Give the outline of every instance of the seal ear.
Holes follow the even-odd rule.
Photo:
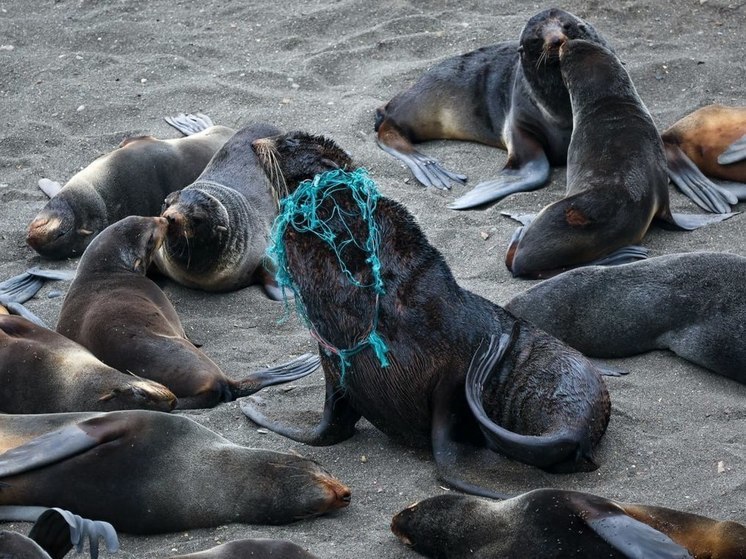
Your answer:
[[[99,398],[98,402],[107,402],[115,398],[120,393],[120,389],[114,388],[116,389],[113,389],[108,393]]]
[[[223,233],[227,231],[228,230],[227,227],[221,225],[217,225],[215,228],[215,231],[218,232]]]
[[[321,163],[325,166],[334,169],[340,169],[340,167],[336,162],[331,160],[327,158],[322,158]]]
[[[81,235],[84,236],[88,236],[94,233],[93,232],[93,231],[83,228],[81,228],[76,231],[76,232]]]
[[[141,258],[137,258],[134,263],[133,267],[133,271],[143,273],[145,273],[145,269],[143,264],[143,260]]]

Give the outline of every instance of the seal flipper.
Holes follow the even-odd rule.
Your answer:
[[[640,260],[647,259],[649,255],[649,251],[644,247],[636,245],[630,245],[619,249],[601,258],[585,263],[579,266],[611,266],[620,265]]]
[[[276,271],[268,269],[267,266],[273,265],[269,262],[265,262],[258,266],[254,273],[252,280],[252,283],[261,285],[265,294],[270,300],[277,301],[283,301],[287,298],[291,298],[292,294],[289,295],[289,291],[284,290],[278,286],[275,275]]]
[[[304,429],[281,424],[268,418],[254,406],[250,404],[251,397],[240,401],[241,411],[254,423],[295,441],[315,446],[326,446],[335,444],[351,437],[355,431],[355,425],[362,415],[354,409],[348,399],[344,394],[342,387],[327,380],[326,387],[326,396],[323,414],[321,421],[316,427],[309,429]]]
[[[717,160],[719,164],[726,165],[745,160],[746,158],[746,134],[727,147],[726,150],[718,156]]]
[[[737,197],[732,193],[720,187],[705,176],[699,169],[677,145],[664,142],[664,147],[668,165],[668,174],[673,183],[688,197],[696,204],[705,210],[714,213],[726,213],[730,210],[730,206],[738,203]]]
[[[42,178],[38,180],[38,186],[42,192],[50,198],[52,198],[58,194],[62,188],[62,185],[58,182],[46,178]]]
[[[210,117],[202,113],[188,114],[181,113],[174,117],[165,117],[164,119],[167,123],[181,132],[185,136],[189,136],[202,131],[214,125]]]
[[[83,550],[86,537],[90,544],[90,554],[93,559],[98,559],[99,539],[103,539],[107,550],[112,553],[119,550],[119,541],[115,530],[108,522],[88,520],[64,510],[52,507],[41,514],[29,533],[29,537],[42,547],[53,559],[62,559],[74,545],[80,554]]]
[[[526,214],[520,214],[508,211],[500,211],[501,215],[508,217],[520,223],[524,226],[528,226],[535,218],[537,214],[536,213]]]
[[[14,314],[19,315],[33,323],[46,328],[48,327],[41,319],[22,305],[31,298],[42,288],[46,280],[68,280],[74,278],[74,272],[62,270],[51,270],[32,268],[25,272],[0,283],[0,304]]]
[[[665,229],[688,231],[695,230],[704,226],[723,221],[741,212],[722,213],[716,214],[687,214],[673,213],[666,209],[666,211],[656,217],[660,226]]]
[[[234,399],[251,395],[266,387],[289,382],[305,377],[315,371],[320,365],[320,358],[316,355],[306,353],[295,359],[283,364],[251,373],[248,377],[242,380],[231,383],[229,388]]]

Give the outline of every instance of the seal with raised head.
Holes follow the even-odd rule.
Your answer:
[[[207,117],[193,121],[197,123],[188,137],[161,141],[151,136],[126,138],[115,151],[100,157],[70,179],[63,187],[47,179],[40,180],[40,187],[52,198],[30,224],[27,237],[28,244],[42,256],[59,259],[80,256],[93,238],[109,225],[129,215],[155,216],[159,214],[164,199],[169,193],[182,188],[194,181],[214,154],[235,131],[229,128],[213,125]]]
[[[716,520],[667,508],[636,504],[621,503],[590,494],[556,489],[539,489],[498,503],[464,495],[439,495],[414,504],[397,514],[392,520],[391,529],[402,542],[424,556],[441,559],[528,557],[535,559],[571,558],[576,559],[697,559],[738,559],[746,557],[746,526],[735,522]]]
[[[178,408],[212,407],[220,402],[251,394],[267,386],[297,379],[311,373],[318,365],[318,358],[305,355],[285,364],[252,373],[241,380],[230,380],[211,359],[188,340],[175,309],[161,289],[144,274],[166,235],[168,224],[166,218],[130,216],[110,226],[91,243],[81,259],[76,276],[63,302],[57,327],[58,332],[84,346],[108,366],[162,383],[178,397]]]
[[[669,176],[679,188],[702,208],[712,212],[723,213],[729,211],[730,205],[746,199],[746,165],[746,107],[731,107],[715,104],[700,108],[676,122],[662,134],[668,165]],[[742,184],[730,184],[718,185],[706,178],[711,177]]]
[[[353,164],[347,154],[328,139],[295,133],[254,142],[257,153],[268,169],[274,167],[285,178],[276,185],[280,194],[288,194],[282,208],[301,208],[300,213],[280,215],[293,225],[274,233],[275,242],[284,244],[284,255],[279,270],[290,275],[296,300],[304,307],[313,335],[319,342],[326,383],[326,399],[321,424],[310,429],[289,426],[267,418],[249,398],[241,402],[241,410],[253,421],[292,439],[314,445],[330,445],[351,437],[361,415],[389,436],[410,445],[431,446],[441,478],[456,488],[483,495],[495,495],[493,491],[465,482],[455,468],[458,456],[477,449],[462,442],[495,449],[512,458],[555,472],[595,469],[590,452],[606,430],[610,408],[609,396],[597,368],[580,353],[484,299],[459,287],[440,253],[428,241],[404,206],[377,195],[374,184],[363,171],[345,172]],[[377,276],[382,280],[382,290],[357,288],[371,284]],[[301,228],[322,223],[324,233]],[[293,195],[306,191],[315,204]],[[380,357],[381,344],[387,345],[386,362]],[[298,184],[332,168],[309,183]],[[364,221],[361,208],[372,210]],[[360,246],[377,246],[373,254]],[[317,209],[315,214],[303,213],[310,206]],[[333,251],[324,239],[338,243]]]
[[[578,39],[564,42],[559,49],[561,74],[570,96],[574,123],[567,160],[567,190],[564,198],[547,206],[536,216],[522,216],[525,226],[518,229],[510,242],[505,261],[513,276],[546,277],[571,267],[592,263],[618,263],[644,257],[645,253],[631,246],[641,241],[654,219],[670,229],[690,230],[729,218],[735,214],[674,214],[670,211],[666,161],[661,140],[651,116],[638,95],[628,74],[614,53],[598,43]]]
[[[380,147],[406,164],[420,182],[426,186],[450,188],[450,182],[464,182],[466,177],[446,170],[438,161],[417,151],[412,144],[429,140],[448,139],[473,141],[508,150],[508,161],[496,178],[482,183],[450,205],[451,209],[466,209],[498,200],[512,193],[539,188],[549,181],[550,165],[565,166],[573,123],[573,118],[568,94],[560,74],[558,48],[564,41],[580,38],[606,45],[605,41],[589,23],[568,12],[553,7],[534,15],[525,25],[518,41],[507,41],[448,59],[432,68],[409,89],[399,94],[376,112],[377,141]]]
[[[244,539],[226,543],[204,551],[183,555],[170,556],[170,559],[243,559],[247,558],[266,559],[318,559],[317,557],[309,553],[299,546],[289,541],[268,539]]]
[[[746,258],[734,254],[720,253],[687,253],[661,256],[649,260],[611,268],[591,267],[569,271],[543,282],[516,296],[506,304],[506,309],[592,357],[620,358],[655,350],[667,349],[685,359],[731,379],[746,384],[746,338],[743,334],[746,321],[746,299],[743,293],[743,279],[746,275]]]
[[[209,291],[226,291],[235,290],[257,283],[263,285],[266,293],[274,299],[282,298],[274,283],[274,275],[263,266],[268,235],[277,210],[268,179],[251,148],[251,142],[262,137],[279,135],[281,130],[266,124],[252,124],[236,132],[216,154],[196,181],[180,191],[174,192],[167,197],[161,215],[169,221],[168,235],[156,254],[155,262],[162,273],[184,285]]]
[[[233,523],[280,524],[315,516],[347,506],[350,500],[350,490],[315,462],[297,455],[236,445],[187,417],[157,412],[137,410],[94,414],[0,415],[0,480],[4,484],[0,496],[0,505],[33,506],[59,506],[86,517],[107,521],[120,531],[139,534],[174,532]]]
[[[125,409],[146,409],[170,412],[176,404],[176,396],[164,386],[153,381],[126,374],[104,364],[85,348],[52,330],[38,326],[19,316],[0,316],[0,412],[17,414],[32,413],[54,413],[84,411],[111,411]]]

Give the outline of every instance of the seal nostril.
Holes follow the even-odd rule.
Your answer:
[[[341,495],[341,500],[346,503],[350,503],[351,501],[351,493],[349,490],[347,491]]]

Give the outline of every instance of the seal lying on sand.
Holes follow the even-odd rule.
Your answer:
[[[164,386],[155,382],[125,374],[104,364],[82,346],[49,329],[38,326],[19,316],[0,316],[0,413],[52,413],[82,411],[110,411],[124,409],[148,409],[162,411],[171,411],[176,403],[176,396]]]
[[[204,551],[183,555],[173,556],[169,559],[243,559],[247,558],[266,559],[319,559],[299,546],[289,541],[266,539],[246,539],[229,542]]]
[[[540,188],[550,179],[550,165],[565,166],[573,121],[569,97],[560,75],[558,49],[564,41],[580,38],[606,45],[605,41],[590,24],[568,12],[553,8],[541,12],[531,18],[522,30],[519,41],[507,41],[446,60],[432,68],[410,89],[401,93],[377,111],[376,126],[378,146],[406,164],[420,182],[426,186],[449,188],[450,182],[464,182],[467,177],[445,170],[435,159],[423,155],[413,147],[413,143],[438,139],[469,140],[508,150],[508,161],[497,178],[478,184],[474,189],[451,204],[451,209],[466,209],[498,200],[512,193]]]
[[[729,211],[730,205],[746,199],[746,169],[746,107],[729,107],[721,105],[710,105],[699,109],[679,120],[662,134],[668,165],[669,176],[676,185],[702,208],[712,212],[723,213]],[[703,175],[743,184],[716,185]]]
[[[735,559],[746,557],[746,526],[733,522],[720,522],[704,517],[661,507],[620,503],[590,494],[553,489],[539,489],[499,503],[468,496],[449,494],[426,499],[403,510],[393,518],[391,529],[401,541],[422,555],[442,559],[529,557],[533,559],[553,559],[557,558],[592,559],[604,558],[621,559]]]
[[[155,262],[162,273],[184,285],[209,291],[227,291],[239,289],[254,283],[262,284],[267,294],[276,300],[281,298],[272,274],[263,267],[268,235],[277,210],[273,199],[269,181],[251,148],[251,142],[259,138],[281,134],[277,128],[264,124],[254,124],[239,130],[214,156],[198,179],[181,191],[173,192],[166,198],[162,214],[169,222],[168,235],[155,257]]]
[[[687,253],[663,256],[614,268],[590,267],[567,272],[539,284],[513,298],[506,306],[507,310],[566,342],[589,356],[614,358],[630,356],[653,350],[668,349],[687,360],[742,383],[746,384],[746,339],[742,334],[746,318],[746,299],[743,292],[743,279],[746,275],[746,258],[732,254],[718,253]]]
[[[40,187],[52,198],[30,224],[27,239],[28,244],[42,256],[59,259],[80,256],[90,241],[107,226],[129,215],[158,215],[163,201],[168,194],[189,184],[200,174],[212,156],[234,133],[232,129],[221,126],[213,126],[209,118],[195,119],[198,124],[187,138],[159,140],[151,136],[142,136],[125,139],[116,150],[99,158],[71,178],[63,187],[47,179],[40,180]]]
[[[162,383],[177,395],[179,408],[212,407],[220,402],[251,394],[267,386],[298,379],[311,373],[318,365],[318,358],[306,355],[283,365],[250,374],[240,381],[228,379],[218,366],[188,340],[175,309],[162,290],[144,274],[166,235],[168,223],[165,218],[131,216],[110,226],[89,245],[79,264],[77,276],[70,288],[61,308],[57,331],[84,346],[108,366]]]
[[[507,251],[506,265],[514,276],[545,277],[571,267],[591,263],[603,263],[606,256],[615,263],[631,253],[630,259],[646,257],[629,246],[641,241],[655,218],[671,229],[690,230],[731,217],[734,214],[700,215],[672,214],[670,210],[666,161],[661,140],[651,116],[639,97],[625,69],[615,55],[602,45],[582,40],[569,40],[559,48],[561,74],[570,96],[574,124],[567,160],[567,191],[564,198],[547,206],[535,217],[531,217],[527,225],[517,230]]]
[[[363,172],[349,173],[339,170],[318,177],[298,190],[316,201],[317,213],[280,214],[300,229],[314,223],[323,224],[325,239],[334,239],[345,269],[315,228],[302,233],[291,225],[274,239],[284,245],[284,262],[279,267],[291,276],[296,297],[303,305],[315,339],[319,340],[326,381],[326,398],[322,422],[313,429],[294,428],[269,419],[248,400],[241,401],[241,409],[251,420],[292,439],[314,445],[330,445],[351,437],[361,415],[388,435],[407,444],[432,447],[440,475],[452,486],[482,495],[496,495],[488,490],[464,482],[453,469],[465,441],[499,450],[511,457],[555,472],[594,469],[590,453],[604,432],[609,418],[609,396],[595,366],[576,351],[488,301],[459,287],[439,252],[430,245],[412,217],[401,204],[378,196],[374,185]],[[328,139],[295,133],[255,142],[255,149],[268,170],[274,166],[285,179],[275,185],[279,194],[291,194],[282,207],[308,208],[308,200],[294,195],[299,182],[334,167],[349,168],[352,164],[347,154]],[[480,392],[468,403],[465,389],[471,362],[472,392]],[[371,285],[376,276],[383,280],[381,291],[356,287]],[[373,254],[359,248],[366,237],[375,249]],[[388,345],[387,367],[379,354],[382,343]],[[362,206],[371,210],[363,221]],[[326,184],[325,189],[314,190],[316,184]]]
[[[173,532],[232,523],[278,524],[318,515],[349,505],[350,490],[314,462],[297,455],[238,446],[184,416],[139,410],[113,412],[106,414],[0,415],[0,476],[3,486],[0,496],[0,505],[60,506],[87,517],[105,520],[121,531],[142,534]]]

